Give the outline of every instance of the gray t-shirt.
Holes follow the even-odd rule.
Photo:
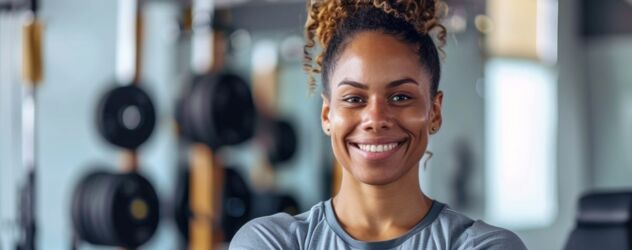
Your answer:
[[[382,249],[483,249],[503,250],[507,249],[516,250],[527,249],[520,238],[510,231],[489,225],[479,220],[475,221],[451,209],[444,204],[434,201],[427,215],[413,228],[405,234],[397,238],[385,241],[375,242],[360,241],[353,238],[343,230],[334,214],[330,200],[316,204],[308,211],[298,215],[292,216],[285,213],[280,213],[255,219],[249,222],[240,229],[233,238],[229,246],[229,250],[256,249],[359,249],[365,250]]]

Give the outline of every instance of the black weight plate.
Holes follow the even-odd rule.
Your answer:
[[[179,99],[178,100],[175,108],[176,112],[175,114],[176,122],[177,122],[180,135],[184,137],[184,138],[188,138],[190,135],[187,122],[185,119],[185,114],[187,110],[186,105],[187,107],[187,99],[183,97]]]
[[[108,195],[110,192],[112,180],[116,178],[114,174],[102,172],[98,172],[85,181],[83,195],[80,206],[82,210],[80,220],[85,229],[85,233],[79,236],[84,240],[89,243],[97,245],[116,246],[117,242],[113,233],[113,225],[110,217],[106,216],[111,207],[107,204],[111,204],[111,195]]]
[[[91,186],[90,197],[87,197],[88,216],[90,223],[90,231],[93,235],[85,241],[87,241],[97,245],[116,246],[119,244],[115,234],[114,224],[111,215],[113,196],[112,194],[118,178],[120,178],[118,174],[110,173],[98,177],[89,185]]]
[[[224,240],[228,241],[232,238],[239,228],[250,220],[252,194],[245,180],[233,167],[225,168],[224,190],[223,188],[222,203],[223,205],[222,210],[221,225],[224,232]],[[191,217],[191,212],[189,204],[189,170],[179,172],[178,184],[175,201],[175,220],[182,238],[187,239],[189,230],[188,231],[189,220]]]
[[[295,131],[292,125],[288,121],[282,120],[278,120],[273,122],[273,126],[271,128],[271,136],[270,140],[271,145],[268,145],[267,150],[268,150],[267,154],[270,162],[275,166],[276,164],[284,162],[290,160],[294,155],[296,151],[297,147],[297,136]]]
[[[249,139],[254,135],[256,115],[255,108],[251,93],[247,82],[237,75],[231,74],[222,74],[219,78],[217,83],[211,91],[214,95],[212,106],[212,123],[216,129],[217,136],[219,136],[222,145],[236,145]]]
[[[71,209],[71,216],[75,233],[82,239],[94,238],[94,234],[90,231],[92,224],[89,219],[89,210],[88,206],[92,203],[87,202],[87,198],[91,196],[91,192],[94,185],[91,185],[94,181],[107,173],[103,172],[93,172],[83,176],[76,186],[73,195]]]
[[[255,118],[256,114],[254,105],[248,84],[241,78],[233,74],[225,73],[218,75],[204,75],[196,77],[194,86],[188,100],[184,103],[188,107],[193,135],[189,137],[195,141],[207,144],[212,148],[217,149],[218,147],[238,144],[249,139],[253,136],[255,127]]]
[[[222,206],[223,205],[221,222],[225,237],[224,239],[229,242],[238,230],[246,223],[250,220],[251,204],[251,192],[244,178],[233,168],[225,168],[224,190],[223,188]]]
[[[221,143],[215,135],[215,129],[207,120],[212,108],[210,105],[210,98],[214,98],[209,89],[215,82],[214,77],[209,75],[204,75],[196,77],[190,97],[188,101],[189,110],[188,117],[191,124],[192,136],[189,137],[195,142],[203,143],[214,149],[215,149],[221,145]]]
[[[101,172],[97,172],[88,175],[80,182],[75,191],[73,198],[72,210],[73,224],[79,237],[87,242],[97,245],[126,247],[135,248],[141,245],[151,238],[158,225],[159,209],[158,198],[151,184],[141,176],[135,173],[123,174],[113,174]],[[141,200],[143,204],[142,209],[144,215],[142,219],[134,218],[131,208],[132,202]]]
[[[183,92],[177,103],[176,112],[176,120],[178,123],[180,133],[182,137],[192,141],[198,141],[195,139],[195,132],[193,128],[192,119],[192,114],[194,113],[191,102],[190,100],[194,92],[194,90],[197,84],[197,81],[193,81]]]
[[[157,228],[159,220],[159,201],[156,192],[150,183],[143,177],[136,173],[129,173],[127,174],[121,174],[113,189],[113,197],[112,208],[110,216],[113,220],[116,236],[119,242],[119,246],[130,248],[135,248],[147,242],[153,235]]]
[[[191,217],[191,210],[189,204],[190,180],[189,173],[190,175],[189,168],[180,167],[179,169],[175,195],[174,202],[175,209],[174,210],[174,217],[177,226],[182,237],[188,242],[189,228],[189,221]]]
[[[104,95],[100,101],[96,113],[96,118],[98,130],[103,137],[112,144],[127,149],[136,149],[149,138],[152,133],[155,126],[156,115],[153,103],[147,93],[140,88],[134,85],[114,87]]]

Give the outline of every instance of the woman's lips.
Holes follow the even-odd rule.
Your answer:
[[[378,160],[382,160],[390,157],[398,151],[401,147],[404,144],[405,140],[397,142],[373,143],[350,143],[354,151],[358,152],[362,157],[368,160],[374,161]]]

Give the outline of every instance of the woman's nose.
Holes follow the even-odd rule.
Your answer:
[[[373,100],[370,100],[368,104],[363,111],[363,121],[362,125],[364,130],[375,132],[382,130],[390,129],[393,125],[392,114],[389,109],[388,104],[385,100],[375,100],[378,98],[373,98]]]

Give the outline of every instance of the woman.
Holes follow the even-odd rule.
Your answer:
[[[520,239],[510,231],[489,225],[479,220],[475,221],[426,196],[421,190],[418,176],[421,158],[426,151],[429,135],[436,133],[442,125],[441,113],[443,94],[438,88],[440,73],[439,51],[445,40],[446,29],[439,23],[439,16],[445,9],[444,2],[427,0],[325,0],[308,3],[309,17],[306,24],[305,68],[310,74],[310,87],[315,87],[311,73],[321,73],[323,86],[321,119],[324,132],[330,137],[335,158],[344,168],[339,192],[331,199],[314,206],[308,211],[295,217],[281,213],[256,219],[243,226],[231,242],[230,249],[526,249]],[[321,45],[322,52],[316,59],[316,67],[312,63],[311,49],[315,46],[314,39]],[[440,42],[440,46],[434,45],[433,36]]]

